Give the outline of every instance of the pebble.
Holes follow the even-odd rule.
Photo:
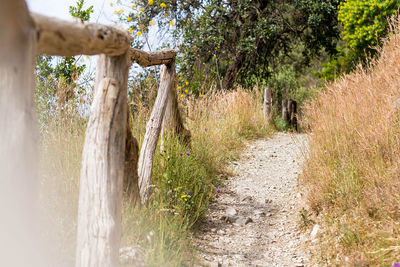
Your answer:
[[[237,214],[236,208],[235,210],[233,207],[227,207],[225,211],[226,215],[231,216],[233,216]]]
[[[313,229],[310,235],[311,239],[314,239],[318,233],[318,232],[320,228],[321,227],[317,224],[315,225],[314,225]]]

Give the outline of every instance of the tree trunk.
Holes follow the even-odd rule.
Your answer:
[[[154,154],[161,129],[163,119],[167,104],[167,99],[172,87],[173,80],[175,73],[175,62],[168,65],[164,65],[161,74],[159,89],[151,115],[146,127],[146,131],[140,153],[138,170],[140,195],[142,204],[144,204],[148,201],[150,194],[150,184],[152,175]]]
[[[272,91],[270,87],[266,86],[264,90],[264,103],[263,108],[264,106],[264,119],[265,121],[269,121],[271,117],[272,105]]]
[[[37,157],[37,131],[34,101],[34,63],[36,34],[33,23],[24,0],[2,0],[0,10],[0,210],[1,214],[0,243],[0,266],[45,266],[43,258],[48,256],[41,251],[36,220],[38,215],[37,198],[37,173],[36,169]]]
[[[239,51],[233,59],[228,67],[225,75],[222,82],[223,89],[227,89],[228,90],[232,89],[233,85],[236,80],[237,74],[241,67],[245,59],[246,53],[243,51]]]
[[[129,117],[128,118],[126,130],[127,129],[125,156],[125,164],[124,187],[126,196],[133,201],[134,204],[138,203],[139,198],[138,175],[138,166],[139,148],[137,139],[132,135],[131,128],[129,124]],[[128,117],[129,113],[128,111]]]
[[[94,98],[91,109],[85,140],[82,158],[78,218],[78,228],[76,258],[76,267],[100,266],[111,267],[118,266],[119,262],[120,229],[125,156],[127,111],[127,81],[130,62],[128,54],[112,57],[103,55],[99,56]]]
[[[282,99],[282,120],[286,122],[288,122],[288,100],[286,99]]]
[[[169,138],[180,138],[184,143],[189,144],[191,139],[191,135],[190,131],[185,128],[183,122],[179,109],[178,104],[175,88],[176,88],[175,83],[175,71],[173,74],[173,83],[174,83],[168,93],[167,105],[166,107],[165,114],[163,119],[163,123],[162,132],[163,140]]]

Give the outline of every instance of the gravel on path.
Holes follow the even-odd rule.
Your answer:
[[[278,133],[270,139],[261,139],[248,144],[239,161],[232,163],[232,171],[237,175],[229,178],[220,195],[210,206],[201,225],[200,230],[195,233],[194,242],[199,251],[200,264],[197,266],[307,266],[309,261],[304,244],[308,236],[299,229],[300,216],[299,211],[303,205],[297,179],[307,151],[307,144],[306,135],[302,134]]]

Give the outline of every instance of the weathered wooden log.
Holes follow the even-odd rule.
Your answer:
[[[87,55],[106,54],[112,56],[116,56],[124,54],[130,47],[132,39],[128,32],[119,29],[112,26],[107,26],[93,23],[71,22],[41,15],[32,13],[37,34],[37,54],[43,54],[61,56],[72,56],[84,54]]]
[[[129,113],[128,111],[127,122],[127,130],[125,154],[125,162],[124,188],[126,197],[131,200],[134,204],[138,203],[140,196],[138,184],[138,166],[139,148],[137,139],[133,135],[129,124]]]
[[[154,154],[161,129],[169,93],[172,88],[173,78],[175,74],[175,62],[171,62],[170,64],[163,66],[161,73],[159,89],[150,118],[146,126],[146,131],[140,152],[138,170],[140,195],[142,204],[145,204],[148,200],[151,192],[150,185],[152,175]]]
[[[71,22],[45,16],[38,14],[32,13],[34,20],[38,39],[37,50],[37,54],[42,54],[62,56],[71,56],[83,54],[87,55],[106,54],[112,56],[122,55],[129,50],[129,55],[132,61],[136,62],[143,67],[172,63],[176,56],[176,51],[169,49],[165,49],[158,51],[148,52],[133,48],[130,48],[132,38],[127,31],[124,31],[115,27],[91,23],[84,23],[79,21],[75,22]]]
[[[148,52],[133,48],[132,47],[129,51],[132,62],[133,61],[137,63],[142,67],[147,67],[155,65],[169,64],[174,61],[177,53],[174,50],[170,49],[164,49],[157,51],[152,52]]]
[[[123,183],[125,157],[127,110],[127,83],[130,60],[127,53],[121,56],[111,57],[103,55],[99,56],[98,67],[95,87],[96,89],[88,123],[82,158],[78,218],[78,226],[76,260],[76,267],[101,266],[111,267],[118,266],[119,258],[120,232]]]
[[[48,266],[43,260],[47,256],[41,250],[42,245],[38,238],[38,227],[36,219],[38,214],[37,199],[38,194],[36,168],[37,158],[37,131],[34,101],[34,68],[35,42],[36,36],[33,22],[29,14],[27,6],[24,0],[2,0],[0,11],[0,210],[1,214],[0,241],[0,266]]]
[[[185,128],[183,122],[179,109],[178,104],[177,95],[175,90],[176,86],[174,84],[169,92],[168,97],[166,109],[163,121],[162,131],[163,135],[163,138],[179,138],[185,143],[190,144],[191,136],[190,131]],[[175,84],[175,74],[174,72],[174,82]]]
[[[265,121],[269,121],[271,117],[272,105],[272,91],[270,87],[268,86],[267,85],[264,89],[264,100],[263,105],[264,115],[264,119]]]

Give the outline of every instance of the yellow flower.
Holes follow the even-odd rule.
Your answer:
[[[153,0],[148,0],[148,4],[151,5],[153,4]]]
[[[179,77],[179,80],[182,80],[182,77]]]
[[[188,85],[189,85],[189,82],[187,80],[185,84]]]
[[[187,93],[188,93],[188,89],[185,89],[184,92]]]
[[[132,34],[133,33],[133,29],[131,28],[129,28],[129,33]]]
[[[113,6],[113,2],[110,2],[110,6],[112,7]]]
[[[130,17],[128,17],[127,20],[129,22],[133,19]]]
[[[204,65],[205,65],[205,62],[201,63]]]
[[[181,88],[181,86],[178,86],[178,90],[182,89]]]
[[[144,11],[143,10],[143,8],[139,7],[138,10],[140,12]]]
[[[125,11],[121,8],[119,11],[119,13],[123,13]]]
[[[135,5],[133,4],[131,6],[133,10],[135,7]]]
[[[184,94],[181,94],[180,97],[183,98],[184,96]]]
[[[163,1],[160,5],[161,8],[166,8],[166,5]]]
[[[203,98],[203,94],[200,94],[200,98]]]
[[[213,57],[216,58],[216,55],[214,53]]]
[[[116,10],[113,11],[114,14],[118,14],[118,11]]]
[[[140,35],[141,37],[142,32],[138,31],[136,35],[139,37]]]
[[[188,195],[184,194],[180,197],[182,198],[186,198],[187,196]]]
[[[169,22],[170,26],[173,26],[174,25],[174,21],[172,20]]]
[[[149,23],[150,26],[154,25],[154,21],[150,20]]]

